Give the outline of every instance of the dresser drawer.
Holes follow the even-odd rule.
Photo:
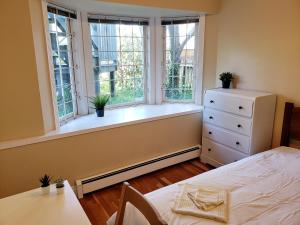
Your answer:
[[[204,138],[202,140],[202,149],[201,158],[205,157],[208,158],[212,159],[217,162],[224,165],[224,164],[228,164],[237,161],[246,157],[248,156],[223,145],[214,142],[208,139]]]
[[[239,115],[250,117],[252,117],[252,113],[253,101],[249,99],[245,98],[241,98],[236,96],[224,95],[223,95],[219,93],[207,91],[205,95],[204,102],[204,106],[207,107],[220,110],[227,112],[233,113]]]
[[[222,144],[235,149],[241,152],[248,154],[249,152],[250,141],[249,137],[248,137],[234,133],[230,131],[227,131],[221,128],[219,128],[204,122],[203,125],[203,136],[214,141]]]
[[[251,136],[251,134],[252,120],[247,118],[237,116],[219,111],[213,110],[214,109],[205,108],[204,111],[203,115],[203,119],[205,122],[213,124],[235,132],[249,136]]]

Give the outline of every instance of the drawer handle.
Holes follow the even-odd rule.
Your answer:
[[[239,106],[239,110],[243,109],[243,107],[241,106]]]
[[[210,100],[210,103],[214,103],[214,100]]]
[[[238,124],[237,127],[240,128],[243,126],[240,124]]]
[[[213,119],[213,116],[209,116],[209,119]]]
[[[211,152],[211,150],[212,149],[208,148],[208,151]]]
[[[207,133],[212,134],[212,132],[210,131]]]
[[[240,141],[239,143],[237,140],[236,145],[240,145]]]

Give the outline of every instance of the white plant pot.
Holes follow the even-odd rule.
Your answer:
[[[42,193],[42,194],[46,195],[50,193],[50,186],[46,186],[48,187],[42,187],[40,188]]]
[[[64,193],[64,187],[60,187],[62,188],[56,188],[58,194],[60,194]]]

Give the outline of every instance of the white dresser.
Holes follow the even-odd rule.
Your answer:
[[[217,167],[226,164],[236,161],[254,154],[271,148],[271,144],[274,118],[276,101],[276,96],[270,93],[243,90],[239,89],[220,89],[207,90],[205,93],[204,102],[202,141],[202,146],[201,161]]]

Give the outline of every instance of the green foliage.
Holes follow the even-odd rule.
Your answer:
[[[62,90],[59,88],[61,87],[57,88],[57,94],[56,99],[57,97],[57,102],[59,117],[61,117],[73,112],[73,105],[72,98],[73,100],[71,86],[69,85],[64,87],[63,86]],[[63,91],[64,95],[62,95],[61,91]]]
[[[230,72],[224,72],[219,75],[219,79],[222,81],[230,81],[234,79],[233,76],[234,75]]]
[[[116,93],[114,97],[111,97],[111,99],[110,104],[114,105],[115,104],[130,103],[138,101],[143,101],[144,99],[144,91],[142,87],[140,88],[132,89],[134,88],[124,87],[126,88],[119,89]]]
[[[103,109],[107,103],[109,101],[110,97],[109,95],[100,95],[102,94],[98,95],[94,97],[89,97],[90,101],[90,103],[94,105],[94,109]]]
[[[48,187],[49,186],[51,181],[51,177],[49,175],[45,174],[44,176],[39,179],[40,183],[41,183],[41,187]]]

